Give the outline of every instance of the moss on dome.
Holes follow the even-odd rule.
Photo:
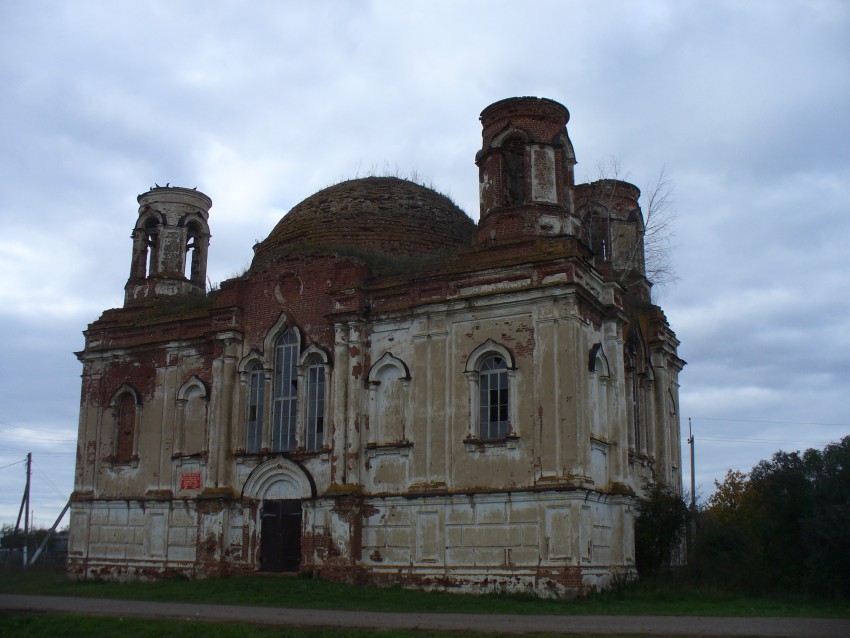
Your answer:
[[[475,226],[474,222],[447,197],[433,190],[410,181],[392,177],[369,177],[342,182],[321,190],[292,208],[275,227],[266,239],[257,246],[252,268],[264,265],[299,248],[322,249],[332,251],[355,251],[398,259],[424,257],[453,252],[470,246]]]

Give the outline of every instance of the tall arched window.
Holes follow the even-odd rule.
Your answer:
[[[469,355],[464,370],[469,386],[469,428],[466,441],[486,441],[510,443],[522,435],[518,430],[516,400],[517,394],[518,372],[513,353],[505,347],[488,339]]]
[[[642,422],[643,412],[641,403],[642,391],[638,373],[637,360],[637,353],[632,344],[628,353],[627,363],[628,361],[627,379],[630,386],[629,393],[633,431],[634,443],[634,449],[639,451],[643,448],[642,433]]]
[[[262,447],[262,435],[265,377],[262,365],[258,362],[249,368],[248,380],[247,422],[246,427],[246,452],[255,453],[260,451]]]
[[[601,344],[597,343],[592,346],[589,355],[589,377],[590,405],[595,406],[591,422],[591,434],[606,440],[609,436],[609,425],[608,421],[609,407],[609,386],[611,373],[609,363]]]
[[[647,417],[646,400],[647,381],[651,374],[651,370],[647,359],[645,345],[639,326],[635,323],[629,331],[627,340],[624,346],[624,357],[627,400],[631,418],[633,450],[644,453],[647,449],[647,436],[646,421]]]
[[[113,463],[125,464],[138,462],[138,440],[141,417],[141,397],[137,390],[128,384],[123,384],[113,393],[110,403],[112,410],[112,435],[111,446],[107,446],[108,453],[106,460]]]
[[[144,232],[145,236],[144,243],[145,254],[144,259],[144,273],[145,277],[149,277],[157,273],[157,248],[159,225],[155,218],[150,218],[146,221]]]
[[[277,341],[275,351],[275,366],[273,390],[273,418],[271,448],[275,451],[283,451],[295,449],[296,443],[297,405],[297,374],[298,338],[294,330],[288,330]]]
[[[186,260],[184,274],[186,278],[194,283],[198,279],[200,271],[200,261],[199,236],[202,231],[197,222],[190,222],[187,226],[186,255]]]
[[[509,429],[509,398],[507,364],[502,356],[492,355],[483,360],[479,368],[479,435],[482,440],[502,439],[507,436]]]
[[[306,449],[311,450],[317,450],[321,448],[324,442],[325,387],[326,377],[325,364],[318,355],[311,355],[306,362],[307,375],[306,410]]]

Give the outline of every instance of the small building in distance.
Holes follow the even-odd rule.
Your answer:
[[[573,147],[567,132],[568,110],[553,100],[523,97],[498,101],[482,111],[483,140],[479,151],[480,221],[476,224],[449,199],[422,185],[388,176],[354,179],[324,189],[295,206],[255,248],[251,268],[212,291],[205,290],[211,199],[194,189],[160,186],[140,195],[124,307],[108,310],[85,331],[78,452],[72,507],[68,570],[77,576],[125,579],[278,571],[312,572],[324,578],[472,591],[534,591],[544,595],[576,595],[635,573],[634,505],[646,480],[681,489],[677,340],[660,308],[652,303],[643,261],[643,224],[636,186],[615,179],[575,185]]]

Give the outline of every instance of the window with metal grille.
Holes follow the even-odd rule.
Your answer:
[[[256,363],[249,369],[248,398],[247,408],[246,447],[247,452],[252,453],[259,452],[262,446],[262,435],[265,375],[261,363]]]
[[[307,402],[306,419],[306,446],[308,450],[317,450],[322,447],[324,440],[325,381],[325,365],[319,356],[311,356],[307,363],[307,387],[306,398]]]
[[[296,443],[297,385],[297,372],[298,340],[294,330],[289,330],[278,339],[275,351],[275,367],[273,389],[273,418],[271,447],[273,451],[283,451],[295,449]]]
[[[479,367],[479,437],[484,440],[501,439],[507,436],[509,429],[509,398],[507,365],[503,357],[495,354],[486,358]]]

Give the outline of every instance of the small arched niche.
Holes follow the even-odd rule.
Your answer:
[[[410,378],[408,366],[402,360],[387,352],[371,367],[368,377],[370,388],[370,443],[388,445],[406,442],[407,431],[408,390]]]
[[[209,392],[206,385],[198,376],[193,376],[179,388],[177,395],[177,425],[175,453],[185,456],[201,454],[206,449],[206,438],[208,403]]]

